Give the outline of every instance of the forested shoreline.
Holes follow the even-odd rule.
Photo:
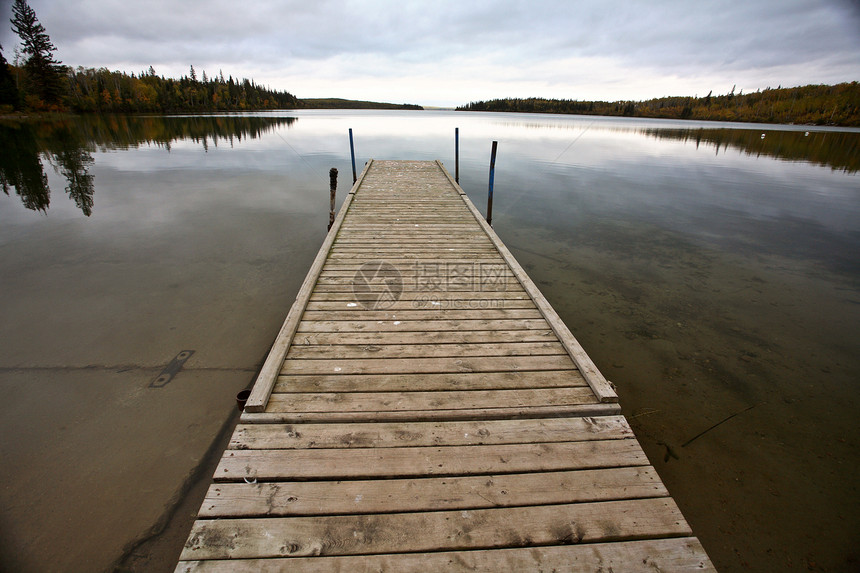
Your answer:
[[[637,102],[633,101],[608,102],[533,98],[512,98],[473,102],[457,108],[458,111],[482,111],[569,114],[718,121],[849,126],[860,126],[860,84],[855,82],[832,85],[811,85],[799,87],[768,89],[746,94],[735,94],[733,89],[729,94],[714,96],[710,93],[704,97],[666,97]]]
[[[68,73],[68,108],[76,112],[124,113],[147,112],[172,113],[180,112],[233,111],[279,109],[297,107],[298,99],[288,92],[275,90],[261,86],[246,78],[238,80],[230,76],[226,79],[221,71],[215,78],[208,78],[204,70],[199,80],[192,65],[189,74],[177,80],[158,76],[152,66],[146,73],[128,75],[122,72],[79,68]]]

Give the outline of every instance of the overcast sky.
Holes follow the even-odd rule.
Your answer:
[[[152,65],[159,75],[180,77],[193,65],[198,74],[246,77],[301,97],[339,97],[446,107],[484,99],[529,96],[594,100],[644,99],[672,95],[726,94],[734,86],[746,92],[769,87],[860,81],[860,0],[528,0],[524,1],[438,0],[431,2],[372,0],[28,0],[59,51],[55,54],[65,65],[115,69],[138,73]],[[11,0],[0,0],[0,42],[9,61],[18,39],[10,30]]]

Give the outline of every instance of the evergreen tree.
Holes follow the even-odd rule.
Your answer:
[[[0,44],[0,106],[10,106],[14,109],[19,108],[19,101],[18,92],[14,78],[4,57],[2,51],[2,47]]]
[[[43,25],[39,22],[33,9],[27,4],[26,0],[15,0],[13,5],[12,30],[22,39],[23,51],[28,57],[24,65],[26,76],[25,86],[28,94],[36,97],[38,102],[49,104],[59,104],[62,90],[60,62],[54,59],[53,52],[57,49],[52,43]]]

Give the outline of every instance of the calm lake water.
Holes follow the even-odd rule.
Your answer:
[[[328,220],[328,169],[340,170],[339,204],[351,183],[347,130],[353,127],[359,171],[367,159],[441,159],[453,174],[454,127],[460,127],[460,183],[478,206],[485,207],[490,142],[499,141],[492,224],[604,373],[618,388],[621,404],[644,448],[720,571],[860,569],[860,438],[856,416],[860,381],[860,130],[577,117],[439,112],[289,111],[230,116],[81,118],[32,124],[0,123],[0,298],[0,390],[0,570],[108,570],[141,557],[139,541],[163,537],[168,571],[188,532],[164,529],[193,484],[208,482],[218,434],[231,423],[235,393],[251,383],[324,237]],[[159,377],[172,359],[193,352],[175,376]],[[186,522],[200,504],[192,498]]]

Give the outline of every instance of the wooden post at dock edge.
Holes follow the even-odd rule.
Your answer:
[[[353,182],[354,184],[357,180],[355,157],[353,138],[353,132],[352,128],[349,128],[349,136],[351,159],[352,165]]]
[[[489,187],[487,213],[486,220],[488,224],[492,225],[492,208],[493,198],[494,176],[494,171],[497,148],[498,141],[493,141],[492,144],[489,175]]]
[[[335,208],[336,196],[337,182],[338,170],[335,168],[331,168],[329,173],[330,177],[330,214],[328,228],[329,231],[334,223],[335,215]]]

